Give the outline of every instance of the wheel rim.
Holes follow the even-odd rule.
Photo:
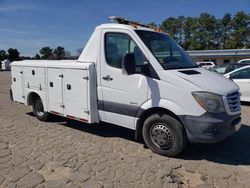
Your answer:
[[[43,105],[41,100],[37,100],[36,103],[35,107],[36,111],[36,112],[39,116],[43,116],[44,114],[44,110]]]
[[[154,144],[158,147],[162,149],[167,149],[171,147],[173,143],[174,139],[173,134],[171,130],[169,127],[163,124],[156,124],[152,126],[150,130],[150,137]]]

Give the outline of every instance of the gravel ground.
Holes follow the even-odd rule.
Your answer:
[[[59,117],[55,117],[52,122],[47,123],[38,121],[33,115],[31,108],[17,103],[14,103],[9,100],[10,76],[10,72],[0,72],[0,187],[115,187],[119,188],[124,187],[214,187],[249,187],[250,181],[250,104],[242,104],[242,112],[243,124],[241,130],[223,142],[215,144],[192,144],[188,146],[182,155],[178,158],[168,158],[154,154],[141,143],[134,140],[134,132],[124,128],[108,124],[90,125],[85,124]]]

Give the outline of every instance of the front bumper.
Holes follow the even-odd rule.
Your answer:
[[[188,115],[180,117],[186,129],[187,135],[190,142],[195,143],[213,143],[221,141],[232,135],[234,133],[240,129],[241,125],[241,119],[240,114],[236,115],[229,115],[226,113],[215,114],[206,112],[202,115],[197,117],[198,116],[188,116]]]

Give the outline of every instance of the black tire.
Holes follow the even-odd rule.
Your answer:
[[[41,121],[47,121],[49,118],[49,113],[45,111],[44,112],[43,104],[41,99],[37,97],[37,98],[34,99],[32,106],[34,115]]]
[[[183,125],[177,120],[171,116],[170,116],[166,114],[154,114],[150,116],[144,121],[142,132],[144,140],[147,146],[155,153],[166,156],[171,157],[173,157],[177,155],[183,151],[187,143],[187,138]]]

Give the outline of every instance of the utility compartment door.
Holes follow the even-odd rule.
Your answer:
[[[64,114],[63,96],[62,81],[63,77],[62,73],[62,69],[50,68],[48,68],[48,95],[49,107],[50,111],[57,113]]]
[[[12,86],[13,100],[17,102],[21,102],[24,103],[24,95],[23,80],[23,76],[22,67],[12,66],[11,70],[12,78]]]
[[[45,89],[45,83],[44,68],[40,67],[23,67],[24,79],[24,86],[25,88],[29,88],[43,90]]]
[[[73,69],[64,69],[63,72],[64,77],[63,81],[64,99],[65,110],[64,114],[69,117],[79,118],[82,121],[86,121],[86,123],[89,119],[89,108],[88,97],[89,99],[88,92],[88,80],[89,76],[87,70]]]

